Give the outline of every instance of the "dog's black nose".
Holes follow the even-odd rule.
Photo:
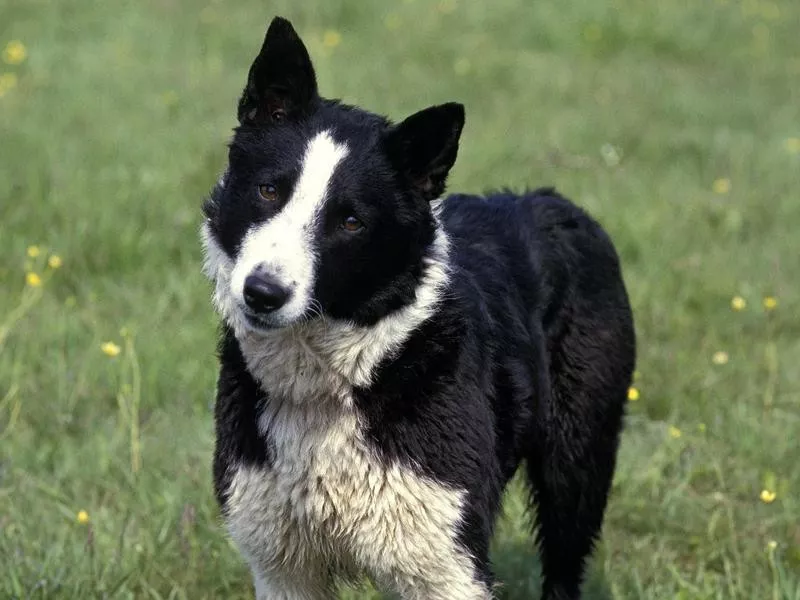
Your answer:
[[[257,313],[268,313],[276,310],[283,306],[287,301],[290,294],[289,290],[278,283],[275,279],[266,275],[254,274],[246,277],[244,285],[244,299],[247,306],[253,311]]]

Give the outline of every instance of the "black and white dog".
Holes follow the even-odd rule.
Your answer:
[[[487,550],[505,486],[524,461],[537,514],[546,599],[578,599],[585,562],[601,529],[635,355],[632,319],[615,249],[596,221],[552,190],[441,198],[464,123],[464,107],[453,103],[427,108],[396,124],[369,112],[320,97],[308,52],[288,21],[276,17],[252,66],[238,109],[239,125],[230,145],[228,167],[204,206],[206,271],[215,285],[214,302],[223,320],[216,416],[215,486],[226,524],[252,569],[258,600],[331,599],[337,582],[368,574],[379,586],[409,600],[472,600],[492,598],[493,582]]]

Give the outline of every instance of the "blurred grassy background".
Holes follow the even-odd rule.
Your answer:
[[[0,403],[0,598],[249,598],[249,574],[221,529],[210,481],[215,326],[197,238],[201,200],[223,166],[238,95],[269,18],[279,13],[293,20],[315,59],[322,92],[398,118],[429,104],[456,99],[467,104],[467,125],[450,189],[465,191],[553,184],[601,218],[618,244],[637,317],[640,351],[639,371],[605,529],[587,591],[588,598],[800,599],[800,320],[800,201],[800,5],[794,0],[526,1],[409,0],[404,2],[121,0],[115,2],[0,0]],[[538,572],[518,491],[511,491],[494,545],[502,599],[538,598]],[[344,598],[376,597],[366,589]]]

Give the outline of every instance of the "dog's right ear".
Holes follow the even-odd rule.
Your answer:
[[[289,119],[300,117],[307,113],[318,96],[315,73],[307,49],[288,20],[275,16],[268,29],[261,50],[250,68],[247,83],[239,102],[238,119],[241,124],[261,124],[276,123]]]
[[[412,115],[390,129],[387,134],[385,142],[389,158],[401,174],[428,200],[438,198],[444,191],[447,176],[457,157],[459,139],[464,125],[465,115],[464,106],[457,103],[447,103],[422,110]]]

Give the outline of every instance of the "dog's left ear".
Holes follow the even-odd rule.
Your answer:
[[[460,135],[464,125],[465,115],[464,106],[455,102],[430,107],[414,114],[390,129],[386,136],[386,148],[389,158],[401,174],[429,200],[436,199],[443,193],[447,176],[456,159]]]
[[[241,124],[258,124],[277,123],[287,119],[296,118],[306,114],[317,97],[317,86],[315,74],[308,51],[289,21],[280,17],[275,17],[268,28],[261,50],[250,68],[247,83],[239,102],[238,119]]]

